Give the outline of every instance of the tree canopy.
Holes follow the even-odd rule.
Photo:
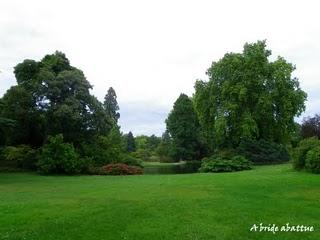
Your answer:
[[[69,61],[63,53],[59,52],[55,52],[54,54],[46,55],[41,61],[37,62],[33,60],[25,60],[14,68],[15,75],[18,85],[11,87],[2,98],[2,105],[0,117],[8,118],[17,122],[17,126],[14,134],[6,134],[8,144],[29,144],[37,146],[41,145],[48,135],[63,134],[65,141],[77,144],[99,134],[107,134],[112,127],[112,120],[104,109],[102,103],[97,100],[89,91],[92,87],[85,77],[82,71],[70,65]]]
[[[287,143],[290,139],[290,135],[295,129],[294,117],[298,116],[304,111],[307,94],[300,88],[298,79],[292,76],[295,66],[287,62],[283,57],[279,57],[274,61],[268,60],[271,54],[270,50],[266,49],[266,41],[260,41],[250,44],[245,44],[242,53],[226,53],[223,58],[216,62],[213,62],[207,73],[210,81],[204,81],[198,80],[195,85],[194,104],[207,143],[212,146],[221,147],[233,147],[238,145],[242,138],[257,139],[263,139],[279,143]]]

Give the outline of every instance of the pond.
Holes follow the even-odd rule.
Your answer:
[[[198,172],[199,166],[200,168],[201,162],[199,161],[190,161],[192,162],[174,163],[169,163],[171,164],[165,163],[149,164],[145,164],[144,169],[144,174],[177,174],[194,173]]]

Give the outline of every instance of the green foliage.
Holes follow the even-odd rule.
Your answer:
[[[262,139],[257,141],[249,139],[243,139],[240,144],[237,150],[239,153],[247,158],[255,164],[261,164],[282,163],[288,161],[289,161],[290,157],[288,152],[285,146],[272,142],[267,141]]]
[[[38,159],[38,155],[36,150],[27,145],[21,145],[17,146],[7,146],[2,150],[2,154],[0,163],[1,167],[7,167],[16,169],[17,168],[32,170],[36,170],[36,163]]]
[[[126,148],[128,152],[133,152],[137,149],[136,148],[135,140],[131,131],[126,135]]]
[[[0,118],[6,118],[15,121],[16,125],[15,130],[9,129],[5,130],[5,144],[10,145],[29,144],[32,146],[41,146],[48,135],[54,135],[62,133],[66,141],[72,143],[77,147],[83,142],[95,137],[97,135],[104,135],[108,133],[113,126],[113,122],[104,110],[103,105],[89,92],[92,87],[85,77],[82,71],[70,65],[69,61],[63,53],[59,52],[55,52],[54,54],[46,55],[41,61],[37,62],[33,60],[26,60],[16,66],[14,71],[18,85],[10,88],[1,100],[2,105],[0,108]]]
[[[293,164],[294,168],[298,170],[304,169],[306,165],[306,158],[308,151],[320,146],[320,140],[319,140],[315,137],[310,137],[312,138],[307,138],[302,140],[298,145],[298,146],[295,150]]]
[[[151,153],[146,149],[140,149],[142,148],[138,149],[134,152],[132,152],[129,154],[135,158],[141,159],[141,160],[145,161],[149,161],[150,157],[151,157]]]
[[[305,168],[309,171],[319,174],[320,172],[320,146],[317,146],[308,151],[306,155]]]
[[[213,156],[209,158],[204,158],[202,161],[201,168],[198,170],[201,172],[229,172],[247,170],[251,169],[251,162],[244,157],[240,155],[236,155],[230,159],[225,159],[221,157],[217,156]]]
[[[120,131],[118,127],[114,127],[107,136],[98,136],[89,143],[85,143],[82,145],[83,149],[82,155],[86,156],[91,158],[93,165],[98,166],[102,166],[110,163],[121,162],[121,156],[124,152],[124,145]]]
[[[122,156],[121,163],[123,163],[130,166],[134,166],[143,167],[142,162],[142,160],[138,158],[132,157],[134,156],[129,155],[125,154],[127,155]]]
[[[149,151],[153,153],[154,153],[156,149],[159,145],[161,141],[161,138],[154,135],[154,134],[149,137],[147,137],[146,146]]]
[[[58,135],[54,136],[48,138],[48,142],[41,148],[41,153],[38,164],[38,169],[40,173],[47,174],[57,174],[61,173],[66,174],[76,174],[81,172],[86,168],[85,163],[79,156],[76,152],[72,144],[66,143],[63,142],[63,138],[62,133]]]
[[[199,130],[199,124],[197,116],[194,110],[193,104],[190,98],[186,94],[181,94],[175,102],[172,110],[167,117],[166,122],[167,129],[172,138],[172,144],[174,159],[179,160],[187,160],[200,159],[202,152],[201,154],[202,147],[200,143]]]
[[[23,86],[19,85],[12,87],[6,92],[1,100],[2,104],[0,111],[0,115],[1,119],[6,120],[1,122],[1,130],[5,139],[3,140],[6,145],[16,145],[27,144],[33,146],[39,146],[42,144],[45,121],[42,114],[36,110],[36,106],[35,99],[31,92]]]
[[[155,161],[153,160],[160,158],[156,155],[158,154],[157,149],[160,143],[161,139],[161,138],[154,135],[149,136],[143,135],[139,135],[134,138],[135,146],[135,151],[130,153],[132,154],[131,155],[144,161]]]
[[[156,150],[156,152],[160,159],[160,162],[172,162],[176,161],[174,158],[174,152],[172,140],[168,131],[165,131],[162,136],[161,139],[161,140]]]
[[[104,99],[104,103],[103,105],[108,117],[115,123],[117,123],[119,118],[120,118],[119,107],[117,100],[117,96],[115,90],[111,87],[110,87]]]
[[[284,58],[278,57],[274,62],[268,61],[272,51],[266,49],[266,41],[259,41],[252,44],[245,44],[244,48],[242,53],[228,53],[221,59],[217,62],[213,62],[207,73],[209,82],[197,81],[195,87],[194,104],[206,142],[212,152],[213,146],[220,147],[237,147],[242,138],[257,139],[264,139],[268,141],[286,144],[290,141],[291,134],[295,127],[294,117],[299,115],[304,111],[305,107],[306,93],[300,89],[298,79],[291,76],[295,69],[294,65],[290,64]]]

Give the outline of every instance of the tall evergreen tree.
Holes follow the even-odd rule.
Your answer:
[[[134,152],[136,150],[136,146],[134,137],[131,131],[127,134],[126,138],[127,148],[128,153],[129,152]]]
[[[117,123],[119,118],[120,118],[119,107],[117,100],[117,96],[115,91],[111,86],[108,90],[107,94],[105,95],[104,102],[104,108],[109,118],[113,120],[116,124]]]
[[[199,124],[197,116],[194,110],[193,104],[190,98],[186,94],[181,94],[174,104],[173,108],[166,120],[167,129],[169,132],[173,140],[173,147],[175,159],[180,160],[188,160],[199,159],[201,154],[201,145],[199,139]]]

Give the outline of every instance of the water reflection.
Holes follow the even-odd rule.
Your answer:
[[[194,173],[198,172],[199,166],[200,168],[201,162],[199,161],[191,161],[193,162],[188,162],[181,164],[164,164],[162,165],[161,163],[154,165],[146,165],[144,168],[144,174],[179,174],[190,173]]]

